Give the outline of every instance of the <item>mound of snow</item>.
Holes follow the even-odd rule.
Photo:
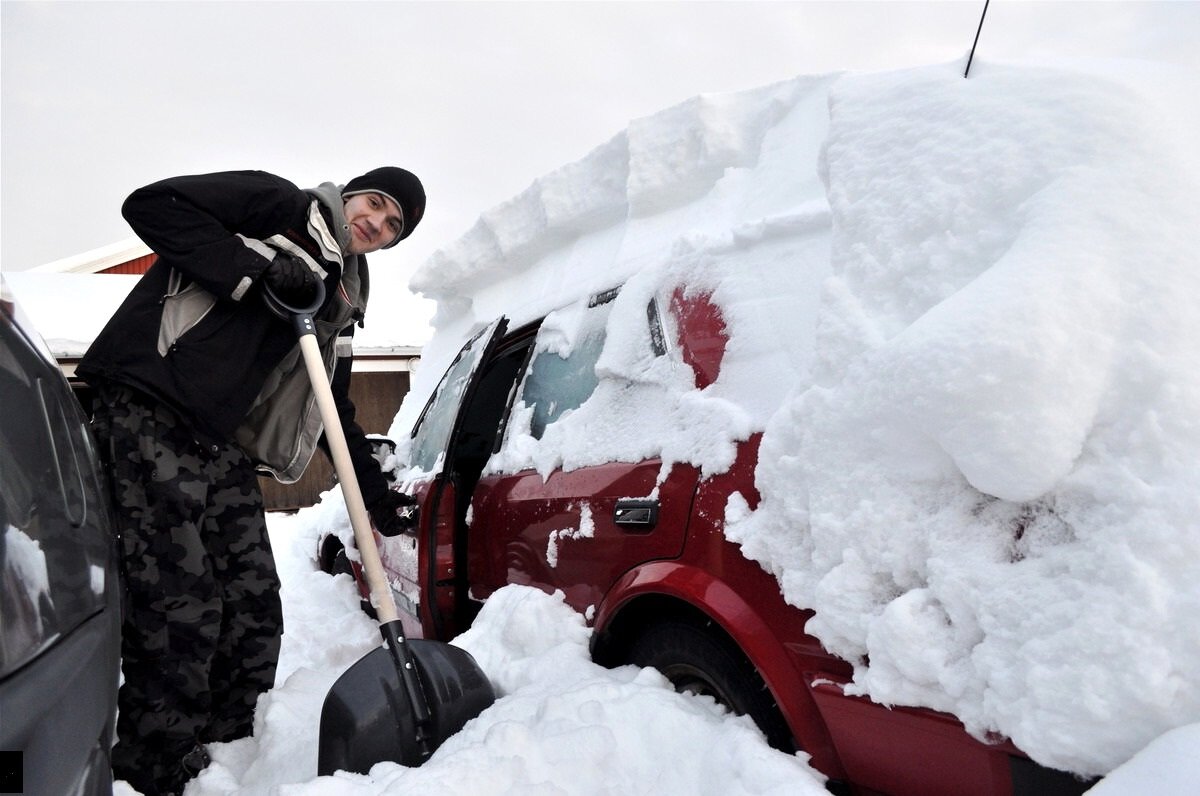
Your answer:
[[[1110,771],[1159,733],[1200,719],[1200,634],[1193,628],[1200,597],[1200,325],[1196,135],[1194,77],[1178,91],[1177,75],[1092,64],[1053,68],[983,64],[965,81],[954,65],[883,74],[807,77],[736,95],[702,97],[641,120],[579,162],[546,176],[428,261],[411,284],[438,301],[435,336],[392,433],[401,436],[468,332],[504,312],[516,325],[623,282],[612,319],[644,308],[647,294],[680,283],[709,291],[724,314],[730,338],[720,378],[704,391],[665,376],[653,384],[673,413],[658,454],[715,472],[728,465],[732,442],[765,431],[756,482],[763,498],[753,511],[739,496],[729,504],[726,533],[777,578],[788,601],[817,611],[809,627],[828,648],[856,664],[855,688],[882,703],[930,706],[957,714],[974,733],[1001,731],[1043,764],[1091,775]],[[595,445],[586,434],[557,433],[529,460],[574,465],[647,454]],[[603,354],[596,401],[611,393],[604,381],[640,388],[634,350],[613,333]]]
[[[1001,731],[1043,764],[1086,774],[1105,773],[1161,732],[1200,717],[1200,637],[1194,622],[1200,599],[1200,331],[1195,160],[1169,120],[1178,109],[1107,79],[1085,74],[1011,67],[983,69],[968,82],[941,68],[844,79],[833,89],[823,167],[833,216],[832,276],[823,287],[814,384],[800,387],[769,424],[756,477],[764,503],[727,531],[779,578],[788,601],[817,610],[809,627],[829,649],[855,663],[858,690],[885,704],[927,705],[958,715],[974,732]]]

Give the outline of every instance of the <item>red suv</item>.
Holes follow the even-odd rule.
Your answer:
[[[593,626],[592,657],[606,666],[630,663],[659,668],[680,690],[708,694],[733,710],[752,716],[773,747],[807,752],[835,792],[866,794],[1077,794],[1088,787],[1069,775],[1040,767],[1003,739],[987,744],[972,738],[952,716],[925,709],[892,708],[843,692],[853,670],[804,631],[811,613],[785,603],[775,577],[747,558],[722,532],[727,503],[736,492],[754,506],[759,497],[753,482],[761,434],[745,434],[718,473],[663,455],[664,409],[624,388],[637,374],[610,376],[603,356],[606,340],[616,333],[647,373],[658,369],[690,380],[699,391],[717,381],[728,341],[720,308],[709,293],[670,284],[617,324],[610,315],[619,289],[592,296],[511,331],[502,317],[473,336],[448,368],[398,453],[408,458],[402,485],[420,500],[419,521],[411,533],[382,541],[382,555],[410,636],[448,640],[466,629],[490,593],[513,582],[558,591]],[[584,447],[617,450],[615,455],[568,461],[554,441],[557,424],[574,414],[572,434],[592,435]],[[334,537],[321,552],[325,567],[346,566]]]

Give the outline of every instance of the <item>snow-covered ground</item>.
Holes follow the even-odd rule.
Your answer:
[[[260,698],[253,738],[208,747],[214,763],[189,785],[184,796],[368,796],[390,794],[413,796],[542,794],[546,796],[679,796],[800,795],[825,793],[822,776],[806,765],[802,754],[792,758],[769,747],[749,721],[725,714],[706,698],[677,694],[654,670],[604,669],[590,662],[583,619],[558,598],[527,587],[509,586],[494,595],[470,631],[454,641],[471,652],[497,687],[499,701],[449,740],[419,769],[381,762],[367,775],[316,776],[317,730],[323,698],[340,674],[378,643],[378,627],[359,610],[357,592],[346,575],[332,578],[316,570],[314,552],[321,531],[347,526],[340,501],[330,492],[322,504],[294,515],[269,514],[268,523],[280,570],[286,627],[276,689]],[[1168,732],[1090,791],[1098,796],[1185,796],[1200,778],[1200,723]],[[114,796],[133,796],[136,791],[119,781]]]
[[[186,796],[281,793],[290,796],[496,794],[712,794],[824,794],[823,779],[799,758],[771,750],[750,721],[723,714],[710,699],[677,695],[658,672],[627,667],[609,671],[590,662],[587,643],[589,633],[581,617],[556,597],[528,587],[508,586],[491,599],[472,629],[454,642],[470,651],[495,685],[500,699],[444,745],[419,769],[381,762],[368,775],[346,774],[316,778],[317,730],[323,697],[342,671],[379,643],[378,627],[359,610],[357,594],[348,576],[331,577],[315,570],[313,556],[320,530],[346,526],[339,500],[333,499],[294,516],[270,514],[269,525],[281,573],[286,630],[276,688],[260,699],[253,738],[209,747],[214,763],[187,787]],[[122,782],[116,796],[132,792]]]
[[[927,706],[954,713],[973,731],[1004,733],[1044,765],[1106,777],[1095,793],[1183,793],[1200,778],[1200,427],[1200,183],[1198,77],[1136,63],[977,64],[965,81],[957,64],[878,74],[803,77],[735,95],[703,96],[634,123],[585,158],[543,177],[427,262],[412,285],[438,302],[434,335],[391,435],[400,439],[466,333],[502,310],[518,322],[626,280],[614,317],[672,278],[710,288],[729,325],[730,343],[718,382],[699,393],[623,359],[619,334],[602,359],[605,380],[645,376],[675,411],[667,458],[719,471],[732,441],[762,429],[757,508],[735,498],[726,509],[727,533],[777,578],[788,601],[817,611],[810,631],[856,666],[855,688],[882,703]],[[368,776],[314,777],[320,700],[339,673],[376,642],[348,581],[317,574],[311,557],[321,530],[346,531],[340,500],[333,494],[311,510],[270,520],[283,576],[287,633],[277,688],[262,699],[254,738],[212,748],[214,762],[187,793],[822,793],[820,779],[803,761],[768,749],[751,726],[699,698],[674,695],[658,675],[630,668],[607,671],[588,663],[584,622],[551,595],[512,586],[495,595],[460,644],[474,653],[502,697],[418,770],[382,763]],[[634,455],[587,442],[567,422],[533,459],[571,463]],[[714,411],[731,420],[721,432],[688,436],[690,407],[711,431]]]

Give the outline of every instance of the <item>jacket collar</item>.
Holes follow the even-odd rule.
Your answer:
[[[344,212],[344,202],[340,187],[329,181],[306,191],[315,200],[310,208],[308,225],[310,233],[327,251],[329,259],[342,263],[340,289],[344,291],[346,300],[361,313],[365,308],[369,287],[369,277],[365,256],[345,253],[351,241],[351,233]]]

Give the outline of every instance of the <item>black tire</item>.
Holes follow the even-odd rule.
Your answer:
[[[349,559],[343,546],[335,555],[332,563],[331,570],[331,575],[344,574],[350,575],[353,579],[354,575],[353,567]]]
[[[683,622],[667,621],[648,627],[629,647],[629,662],[640,666],[656,668],[672,682],[677,692],[708,695],[734,713],[751,716],[773,748],[789,753],[796,751],[795,743],[769,690],[753,666],[737,646],[719,631]]]
[[[328,535],[320,542],[317,561],[319,569],[327,574],[335,574],[334,566],[339,554],[345,558],[344,546],[340,539],[333,535]]]
[[[320,552],[318,565],[321,570],[331,575],[345,574],[355,579],[355,572],[353,566],[348,557],[344,545],[336,536],[329,536],[323,541]],[[360,608],[372,619],[378,619],[377,614],[369,600],[360,599]]]
[[[343,544],[337,536],[329,536],[323,542],[319,559],[319,565],[320,569],[330,575],[346,574],[354,578],[354,571]]]

